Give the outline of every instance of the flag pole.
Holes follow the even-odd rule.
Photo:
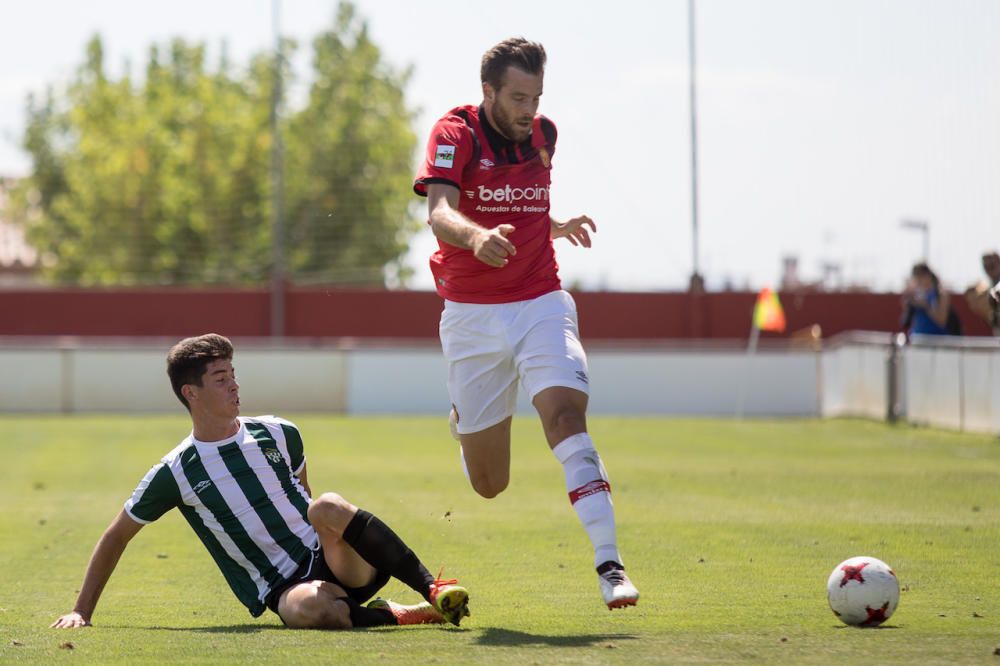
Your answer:
[[[752,361],[757,349],[760,334],[760,330],[756,325],[756,323],[752,323],[745,359],[745,365],[739,392],[738,399],[736,417],[741,420],[744,419],[746,394],[751,369]]]
[[[738,395],[736,417],[741,420],[744,415],[746,403],[746,392],[753,359],[757,349],[761,330],[783,332],[786,327],[786,321],[783,309],[776,293],[772,292],[770,288],[764,287],[757,295],[751,319],[751,329],[747,349],[744,372]]]

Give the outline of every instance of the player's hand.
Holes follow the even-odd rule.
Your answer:
[[[588,216],[583,215],[571,219],[565,222],[558,222],[552,219],[552,224],[551,235],[553,239],[562,237],[566,237],[575,246],[592,247],[592,242],[590,236],[591,231],[596,233],[596,225]],[[590,226],[590,231],[586,227]]]
[[[77,612],[72,612],[62,616],[50,625],[50,628],[74,628],[92,626],[90,621]]]
[[[508,263],[508,256],[516,255],[516,247],[505,237],[515,230],[515,226],[508,224],[502,224],[494,228],[484,230],[475,237],[471,248],[475,257],[482,262],[494,267],[503,267]]]

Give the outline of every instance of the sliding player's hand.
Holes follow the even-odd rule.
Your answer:
[[[90,621],[77,612],[72,612],[62,616],[50,625],[50,628],[72,628],[92,626]]]
[[[485,229],[474,238],[471,248],[475,257],[479,260],[491,266],[500,268],[507,264],[509,256],[516,254],[516,247],[505,237],[515,230],[515,226],[508,224],[503,224],[491,229]]]

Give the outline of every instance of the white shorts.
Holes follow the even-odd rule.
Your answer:
[[[449,367],[448,388],[450,398],[459,416],[458,433],[465,434],[479,432],[512,416],[516,408],[519,378],[531,399],[544,389],[556,386],[567,387],[589,394],[586,355],[580,342],[575,302],[568,292],[560,290],[548,293],[531,300],[497,304],[475,304],[446,301],[439,328],[443,351]]]

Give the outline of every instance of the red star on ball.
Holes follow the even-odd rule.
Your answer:
[[[861,583],[865,582],[861,572],[869,563],[865,562],[857,566],[847,565],[840,567],[844,573],[843,577],[840,583],[840,587],[844,587],[850,580],[855,580]]]
[[[879,608],[873,609],[867,605],[865,609],[868,616],[866,620],[861,625],[878,625],[887,620],[886,613],[890,603],[888,601]]]

